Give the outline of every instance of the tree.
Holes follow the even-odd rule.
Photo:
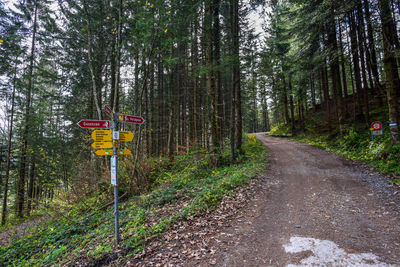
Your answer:
[[[398,71],[397,62],[394,54],[396,41],[394,35],[395,29],[395,25],[391,13],[390,5],[389,4],[389,0],[379,0],[380,15],[381,17],[382,25],[383,41],[382,39],[384,56],[383,60],[386,82],[386,87],[387,97],[389,109],[389,119],[391,123],[390,131],[391,133],[392,141],[394,145],[398,144],[398,134],[399,128],[398,123],[399,119],[398,114],[398,97],[400,94],[400,83]]]

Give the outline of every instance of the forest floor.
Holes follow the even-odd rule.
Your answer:
[[[12,239],[16,239],[26,235],[32,227],[41,223],[44,222],[49,219],[47,215],[43,215],[41,216],[35,217],[22,223],[18,224],[15,226],[3,231],[4,232],[0,232],[0,246],[5,246],[9,244],[10,243]]]
[[[154,244],[149,244],[148,250],[125,263],[126,265],[179,266],[400,266],[400,190],[398,186],[389,184],[391,177],[379,173],[367,165],[355,162],[313,146],[279,138],[268,137],[261,133],[256,136],[268,147],[270,161],[265,174],[257,178],[248,186],[239,190],[235,196],[225,198],[219,208],[212,212],[182,223],[169,231]],[[159,247],[160,242],[165,245]]]

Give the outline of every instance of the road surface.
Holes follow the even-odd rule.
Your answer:
[[[400,236],[399,187],[388,183],[390,178],[380,174],[365,165],[351,161],[318,148],[285,139],[268,137],[260,133],[256,136],[264,143],[269,152],[269,162],[267,170],[251,187],[250,193],[240,193],[245,204],[234,214],[224,219],[225,210],[221,209],[191,222],[184,222],[168,235],[167,246],[153,253],[146,253],[140,261],[135,262],[140,265],[203,266],[381,266],[400,266]],[[221,204],[227,206],[234,206],[234,204]]]
[[[394,186],[388,186],[385,177],[336,155],[308,145],[282,139],[267,137],[263,134],[256,134],[269,150],[270,162],[265,178],[266,189],[258,199],[249,204],[257,209],[249,216],[250,220],[238,221],[235,227],[227,231],[235,241],[226,251],[218,253],[215,257],[218,266],[361,266],[375,266],[400,265],[400,219],[398,207],[400,203]]]

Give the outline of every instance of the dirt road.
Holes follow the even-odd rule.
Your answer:
[[[245,266],[400,266],[400,237],[399,188],[388,184],[388,178],[366,167],[325,151],[308,145],[277,138],[267,137],[263,134],[256,135],[268,148],[270,156],[269,168],[262,180],[263,184],[258,193],[238,215],[230,221],[229,226],[224,228],[213,238],[218,241],[216,252],[196,262],[189,261],[187,265]]]
[[[227,196],[215,211],[181,223],[147,248],[131,265],[150,266],[307,266],[400,266],[400,188],[389,184],[390,177],[379,174],[367,166],[346,159],[318,148],[284,139],[268,137],[261,133],[256,136],[268,147],[270,161],[264,175],[253,180],[250,185],[237,191],[234,197]],[[159,243],[166,243],[161,248]]]

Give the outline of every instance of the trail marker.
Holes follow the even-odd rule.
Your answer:
[[[91,135],[93,140],[96,141],[112,141],[112,131],[110,130],[94,130]]]
[[[142,124],[144,123],[144,119],[142,117],[127,115],[123,114],[119,114],[118,116],[118,120],[122,122],[134,123],[137,124]]]
[[[82,128],[101,128],[106,129],[110,128],[110,121],[102,120],[82,120],[78,122],[78,125]]]
[[[103,156],[113,155],[113,150],[96,150],[96,155]],[[127,149],[119,149],[118,151],[118,155],[130,155],[132,154],[131,150]]]
[[[113,147],[112,142],[93,142],[91,146],[95,149],[107,148],[111,148]]]
[[[96,155],[103,156],[112,155],[112,150],[96,150]]]
[[[111,108],[109,106],[105,105],[104,108],[104,112],[108,117],[113,118],[113,112]]]
[[[130,142],[132,141],[134,136],[132,132],[130,131],[119,131],[119,141],[125,141]]]
[[[115,239],[117,246],[120,240],[119,231],[119,222],[118,199],[118,155],[129,155],[133,153],[128,149],[118,149],[119,141],[125,141],[129,142],[133,140],[134,134],[130,131],[119,131],[119,121],[138,124],[143,124],[145,120],[141,117],[115,113],[109,106],[105,105],[104,108],[104,113],[112,119],[112,126],[111,121],[103,120],[82,120],[77,123],[82,128],[92,128],[109,129],[111,125],[112,130],[95,130],[91,135],[95,142],[91,146],[96,149],[102,149],[95,151],[96,155],[103,156],[111,155],[110,163],[111,183],[114,188],[114,200],[115,232]]]
[[[377,121],[372,123],[370,128],[371,132],[372,140],[374,140],[374,136],[377,135],[382,135],[383,133],[382,127],[382,123]]]
[[[127,149],[121,149],[119,150],[118,151],[118,155],[131,155],[132,154],[131,150]]]

